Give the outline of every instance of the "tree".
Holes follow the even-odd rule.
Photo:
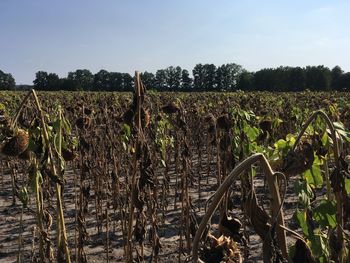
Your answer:
[[[47,90],[53,91],[61,89],[60,88],[60,79],[58,75],[54,73],[49,73],[47,76]]]
[[[339,78],[337,82],[337,86],[339,90],[344,91],[350,91],[350,72],[348,72],[343,74],[339,77]]]
[[[56,73],[48,73],[44,71],[39,71],[36,73],[36,77],[34,81],[33,80],[34,86],[34,88],[38,90],[42,90],[53,91],[57,90],[62,89],[61,81],[59,77]]]
[[[169,88],[167,81],[168,77],[167,75],[167,71],[163,69],[156,71],[156,85],[158,90],[168,90]]]
[[[204,89],[204,74],[205,76],[203,65],[201,64],[196,64],[192,71],[193,75],[193,90],[196,91],[200,91]]]
[[[239,79],[239,75],[243,72],[243,68],[241,66],[234,63],[229,63],[231,64],[224,64],[219,67],[218,68],[216,72],[216,88],[218,91],[222,90],[231,91],[235,90],[237,88],[237,84]]]
[[[166,80],[169,90],[173,91],[178,90],[180,89],[181,81],[181,71],[182,71],[181,67],[178,66],[176,67],[171,66],[165,69],[166,73]]]
[[[134,89],[134,78],[128,73],[122,73],[122,77],[123,81],[122,88],[123,91],[133,91]]]
[[[48,88],[48,73],[44,71],[39,71],[36,73],[36,77],[34,81],[33,80],[34,88],[34,89],[39,90],[47,90]]]
[[[93,89],[94,77],[94,76],[89,70],[85,69],[79,69],[74,72],[69,72],[68,75],[68,79],[73,80],[78,82],[81,89],[85,91],[91,90]]]
[[[66,78],[62,78],[61,80],[60,78],[60,90],[73,91],[75,91],[82,90],[82,89],[79,82],[75,80]]]
[[[237,89],[245,91],[250,91],[254,90],[254,74],[246,71],[243,71],[239,76],[238,78]]]
[[[155,75],[152,73],[146,71],[143,73],[141,73],[141,78],[144,85],[145,85],[147,89],[155,89],[156,87],[156,82]]]
[[[224,89],[228,87],[226,86],[225,88],[224,80],[225,76],[225,72],[224,65],[217,67],[216,76],[216,85],[218,90],[226,90]]]
[[[272,91],[288,91],[290,79],[291,69],[291,67],[285,67],[281,66],[273,70],[274,78],[274,86],[272,87]]]
[[[181,73],[181,90],[184,91],[191,91],[193,87],[192,85],[193,81],[192,78],[190,78],[188,70],[184,69],[183,69]]]
[[[15,87],[15,81],[13,77],[10,73],[6,73],[0,70],[0,90],[5,90],[14,89]]]
[[[204,84],[203,82],[204,87],[203,87],[205,91],[212,91],[216,90],[217,86],[216,85],[216,66],[213,64],[205,64],[204,66],[203,64],[204,76]]]
[[[254,75],[254,84],[255,90],[259,90],[274,91],[274,90],[276,86],[276,79],[274,71],[274,69],[264,69],[257,71]]]
[[[335,66],[331,71],[331,76],[332,80],[331,81],[331,85],[332,89],[337,90],[341,88],[339,85],[339,81],[344,72],[343,71],[340,67],[341,66]]]
[[[102,69],[97,73],[94,76],[94,85],[93,83],[94,90],[99,91],[107,90],[111,90],[111,88],[110,73],[107,71]]]
[[[113,91],[124,91],[123,84],[123,77],[122,73],[118,72],[111,72],[109,73],[110,89],[108,90]]]
[[[323,66],[307,66],[305,70],[306,72],[306,88],[309,88],[310,90],[317,91],[325,91],[330,90],[332,78],[330,69],[321,65]]]
[[[306,78],[305,73],[303,69],[299,67],[295,67],[290,70],[290,71],[288,87],[288,91],[301,91],[305,89],[306,82]]]

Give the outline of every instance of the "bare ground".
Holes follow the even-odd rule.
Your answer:
[[[12,189],[12,181],[9,169],[4,169],[1,174],[0,185],[0,262],[16,262],[18,253],[19,246],[21,203],[17,200],[15,204],[13,202]],[[171,167],[169,175],[171,179],[170,184],[171,191],[167,197],[169,204],[165,216],[164,221],[159,223],[160,227],[159,232],[160,240],[162,247],[160,253],[159,262],[185,262],[186,255],[179,253],[179,227],[181,223],[181,204],[178,197],[175,208],[174,200],[176,179],[173,167]],[[88,262],[107,262],[106,239],[106,229],[103,225],[101,234],[98,231],[95,222],[95,211],[93,205],[89,205],[89,215],[86,219],[88,232],[90,237],[88,243],[85,247]],[[67,231],[69,234],[69,244],[73,261],[75,257],[75,210],[74,175],[71,169],[66,175],[67,181],[64,193],[65,211],[65,216]],[[32,256],[32,248],[37,249],[38,244],[37,239],[33,239],[33,231],[36,223],[34,198],[33,197],[28,207],[23,214],[22,255],[22,262],[31,262]],[[204,169],[200,170],[201,185],[202,189],[200,193],[198,191],[198,180],[194,182],[194,186],[190,188],[190,195],[194,205],[198,217],[203,216],[206,202],[209,197],[213,195],[216,189],[216,183],[215,174],[211,174],[209,178],[206,177],[206,163]],[[110,247],[108,255],[109,262],[124,262],[123,253],[123,241],[120,229],[120,223],[117,221],[111,221],[109,235],[110,243]],[[248,227],[247,231],[249,234],[249,248],[245,262],[262,262],[262,242],[252,229]],[[296,207],[297,198],[293,192],[292,182],[287,189],[287,196],[284,207],[286,226],[296,230],[297,226],[292,217]],[[268,194],[266,188],[264,188],[264,181],[262,176],[258,175],[255,180],[255,185],[259,200],[263,202],[267,200]],[[235,215],[241,218],[239,192],[240,186],[238,182],[233,188],[237,194],[233,199]],[[218,222],[217,214],[212,221],[212,229],[214,232]],[[55,225],[54,223],[50,236],[51,240],[55,241]],[[146,256],[150,249],[146,242],[145,249]],[[215,163],[211,162],[211,171],[215,171]],[[293,242],[292,238],[287,240],[289,243]],[[53,207],[51,213],[54,214]]]

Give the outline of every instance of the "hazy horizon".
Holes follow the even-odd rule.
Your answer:
[[[17,84],[32,84],[36,72],[40,70],[57,73],[61,77],[65,77],[70,70],[87,69],[95,73],[101,69],[132,73],[136,70],[154,72],[159,69],[174,65],[191,70],[198,63],[211,63],[218,65],[234,62],[241,65],[246,69],[252,71],[270,67],[289,66],[324,65],[330,68],[339,65],[344,71],[350,71],[350,54],[347,50],[350,43],[350,37],[347,33],[347,27],[350,23],[348,12],[350,8],[350,1],[295,1],[286,3],[285,1],[252,1],[236,2],[227,0],[217,1],[201,0],[183,1],[162,1],[158,0],[125,2],[108,0],[102,1],[49,1],[40,0],[34,1],[15,0],[9,1],[0,1],[0,28],[2,37],[0,43],[0,69],[13,75]]]

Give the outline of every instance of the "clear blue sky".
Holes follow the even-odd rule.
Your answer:
[[[191,70],[198,63],[212,63],[219,65],[230,62],[236,63],[251,71],[267,67],[286,66],[324,65],[331,68],[338,64],[346,71],[350,71],[350,1],[331,0],[280,0],[276,1],[260,0],[139,0],[0,0],[0,69],[13,74],[18,84],[31,84],[37,71],[42,70],[56,73],[61,77],[65,77],[69,71],[85,68],[95,73],[100,69],[132,73],[136,70],[154,72],[158,69],[173,65]]]

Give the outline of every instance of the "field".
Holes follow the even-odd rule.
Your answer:
[[[0,92],[0,140],[1,144],[0,177],[0,262],[192,262],[198,255],[205,262],[305,262],[349,262],[350,200],[349,150],[350,134],[350,93],[264,93],[165,93],[145,92],[141,84],[136,86],[135,93]]]

